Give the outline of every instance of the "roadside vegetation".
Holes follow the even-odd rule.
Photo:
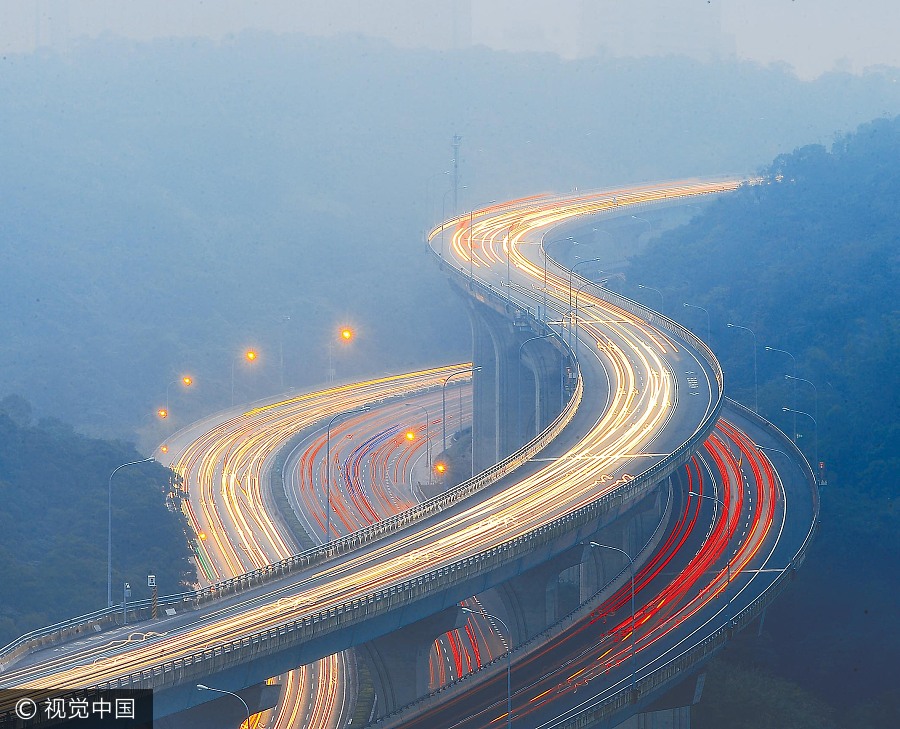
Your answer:
[[[768,610],[761,639],[745,635],[713,665],[698,716],[698,727],[775,727],[838,726],[853,729],[900,727],[900,701],[894,668],[900,645],[896,623],[900,592],[896,561],[900,547],[900,371],[900,163],[900,119],[878,119],[836,140],[832,147],[808,146],[778,157],[762,174],[766,181],[715,201],[684,227],[661,236],[629,265],[627,281],[649,281],[662,291],[674,316],[706,338],[706,320],[702,312],[682,307],[683,302],[705,307],[710,313],[712,345],[726,372],[726,392],[745,404],[754,405],[753,340],[748,333],[727,327],[728,322],[751,328],[757,340],[759,412],[790,434],[795,421],[783,406],[809,414],[797,418],[798,443],[812,462],[816,451],[814,417],[818,424],[817,458],[825,463],[828,485],[822,492],[821,527],[816,541],[794,584]],[[796,373],[790,357],[765,346],[789,351],[796,359]],[[786,374],[802,378],[796,390]]]
[[[0,400],[0,574],[4,575],[0,589],[0,646],[28,631],[107,607],[107,580],[108,490],[112,471],[122,464],[143,459],[132,444],[89,438],[76,432],[71,426],[51,418],[33,422],[30,405],[21,398],[9,396]],[[148,598],[147,575],[155,574],[161,595],[176,593],[193,586],[195,574],[186,533],[187,525],[181,513],[174,473],[154,461],[121,469],[112,480],[112,600],[121,605],[124,582],[130,583],[133,600]]]

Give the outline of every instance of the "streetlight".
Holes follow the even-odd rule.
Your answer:
[[[442,386],[442,450],[446,452],[446,386],[450,379],[457,375],[468,373],[473,373],[482,369],[481,365],[476,367],[466,368],[453,372],[444,379]],[[474,451],[474,432],[473,434],[473,453]]]
[[[107,567],[108,597],[108,607],[113,607],[112,594],[112,572],[111,568],[112,560],[112,542],[111,519],[111,503],[112,481],[115,474],[120,470],[126,467],[148,462],[154,460],[152,456],[144,459],[125,463],[115,468],[110,474],[108,484],[108,563]]]
[[[426,417],[425,430],[426,462],[429,476],[428,479],[430,485],[432,482],[431,442],[430,441],[429,432],[430,418],[428,410],[424,406],[415,406],[424,411]],[[411,403],[407,403],[406,406],[412,405]],[[411,440],[407,433],[407,439]]]
[[[181,384],[185,387],[190,387],[193,383],[193,379],[189,376],[184,376],[178,380],[174,380],[168,383],[166,389],[166,404],[164,414],[161,409],[157,411],[158,415],[162,418],[167,418],[170,411],[169,405],[170,399],[170,389],[172,385]]]
[[[326,468],[325,472],[326,486],[326,526],[325,545],[330,541],[330,517],[331,513],[330,490],[330,472],[331,468],[330,457],[330,431],[332,423],[338,418],[356,413],[369,411],[370,407],[368,405],[352,410],[338,413],[330,419],[327,426],[326,445]]]
[[[693,308],[698,309],[704,312],[706,316],[707,324],[707,346],[711,348],[710,318],[709,313],[707,309],[701,306],[690,304],[685,302],[683,305],[686,308]]]
[[[335,379],[336,372],[333,359],[334,353],[334,341],[329,338],[328,347],[329,364],[328,371],[328,380],[329,384],[333,384]],[[355,331],[349,326],[343,326],[337,331],[341,342],[348,343],[354,339],[355,335]]]
[[[556,336],[556,332],[551,331],[547,334],[537,336],[527,339],[520,344],[517,360],[517,379],[519,380],[517,384],[517,408],[518,442],[520,446],[522,442],[522,424],[521,401],[521,370],[522,364],[521,360],[524,346],[530,342],[554,336]]]
[[[247,712],[247,729],[251,727],[250,721],[251,713],[249,707],[244,699],[238,694],[233,692],[212,687],[202,684],[197,684],[196,686],[198,690],[211,691],[233,696],[240,700]]]
[[[749,332],[753,337],[754,375],[754,412],[758,413],[758,396],[757,363],[757,345],[755,333],[750,328],[732,323],[726,324],[730,328],[734,328],[743,330]]]
[[[631,574],[631,658],[632,668],[631,687],[633,692],[636,685],[636,668],[635,645],[636,622],[635,619],[635,590],[634,586],[635,576],[634,562],[630,555],[624,550],[616,547],[591,541],[588,544],[592,547],[604,548],[617,551],[625,555],[629,561]]]
[[[511,251],[512,239],[513,225],[510,225],[507,233],[506,240],[507,273],[507,302],[511,303],[511,280],[510,273]]]
[[[473,220],[474,211],[470,211],[469,220],[468,236],[469,246],[469,275],[470,285],[473,278],[473,270],[474,252],[473,247],[474,243],[473,236],[474,235]]]
[[[780,449],[759,445],[761,444],[753,444],[757,449],[763,451],[767,450],[779,453],[783,455],[789,461],[794,460],[786,452]]]
[[[587,282],[577,289],[575,293],[574,322],[574,356],[577,361],[578,345],[578,325],[579,317],[578,308],[579,310],[578,296],[585,287],[592,285],[598,285],[602,289],[604,281],[603,281],[598,284],[594,284],[593,282]],[[595,304],[589,304],[582,308],[586,309],[595,306]]]
[[[232,406],[234,406],[235,396],[234,398],[235,376],[235,364],[238,359],[245,359],[249,362],[255,361],[258,357],[258,353],[254,350],[251,349],[246,351],[241,355],[234,357],[232,361],[231,376],[231,384]]]
[[[688,491],[689,495],[695,496],[715,501],[717,503],[722,505],[723,513],[726,517],[726,533],[728,532],[727,515],[727,508],[725,502],[721,499],[715,496],[706,495],[693,491]],[[726,588],[726,592],[728,595],[728,603],[730,604],[731,597],[730,590],[730,581],[731,577],[730,566],[730,555],[726,554],[727,579]],[[730,545],[730,535],[726,543],[726,550]]]
[[[569,292],[569,301],[568,305],[571,310],[572,307],[572,276],[575,269],[580,266],[590,263],[602,261],[602,257],[580,261],[569,268],[568,284]],[[545,286],[546,284],[546,276],[545,278]]]
[[[500,622],[504,627],[509,637],[509,642],[507,648],[507,727],[511,727],[511,719],[512,715],[511,704],[511,663],[512,641],[512,632],[508,626],[499,616],[483,611],[478,612],[461,605],[461,610],[468,613],[480,615]]]
[[[792,359],[793,375],[790,379],[794,380],[792,398],[792,407],[797,407],[796,396],[796,361],[793,354],[785,350],[776,348],[770,346],[766,346],[763,348],[767,351],[774,351],[788,355]],[[796,415],[793,415],[793,438],[795,444],[797,437]]]
[[[657,288],[641,284],[638,284],[638,288],[643,289],[651,290],[655,292],[659,295],[660,299],[660,313],[664,315],[664,300],[663,293]]]
[[[803,411],[795,410],[786,407],[782,407],[783,412],[789,412],[806,416],[812,420],[814,427],[814,470],[818,468],[818,436],[817,434],[818,430],[817,419],[812,415]]]
[[[814,392],[814,410],[815,418],[818,419],[818,399],[817,388],[814,383],[807,379],[792,376],[786,374],[784,379],[787,379],[804,382],[812,387]]]
[[[652,234],[652,224],[649,220],[635,215],[629,216],[634,219],[647,224],[648,226],[648,235]]]

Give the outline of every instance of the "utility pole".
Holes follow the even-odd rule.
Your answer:
[[[453,214],[455,215],[459,209],[458,204],[459,174],[459,150],[462,137],[454,133],[451,144],[453,152]]]

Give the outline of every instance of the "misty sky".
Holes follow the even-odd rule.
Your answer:
[[[632,56],[678,53],[704,59],[734,55],[763,63],[787,62],[805,79],[833,69],[858,72],[871,65],[900,66],[900,47],[895,36],[900,24],[900,4],[893,0],[557,0],[332,0],[324,4],[318,0],[83,0],[0,0],[0,53],[20,53],[45,45],[64,52],[85,37],[95,37],[106,32],[140,40],[171,36],[205,36],[217,39],[249,29],[328,35],[354,33],[378,36],[405,47],[464,48],[472,42],[500,50],[553,52],[567,58],[603,53]]]

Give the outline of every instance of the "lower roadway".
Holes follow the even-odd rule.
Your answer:
[[[530,651],[514,650],[512,667],[513,723],[543,729],[566,726],[569,721],[699,644],[757,598],[790,566],[814,519],[807,471],[779,448],[784,445],[737,407],[729,406],[701,452],[672,478],[673,524],[658,550],[636,571],[635,660],[632,664],[632,623],[627,561],[621,558],[625,569],[613,589],[606,588],[572,615],[572,625],[545,643],[537,640]],[[506,666],[502,659],[486,669],[479,683],[477,673],[440,694],[421,701],[378,725],[411,729],[439,726],[454,729],[496,726],[506,720]],[[771,461],[779,461],[777,474]]]

